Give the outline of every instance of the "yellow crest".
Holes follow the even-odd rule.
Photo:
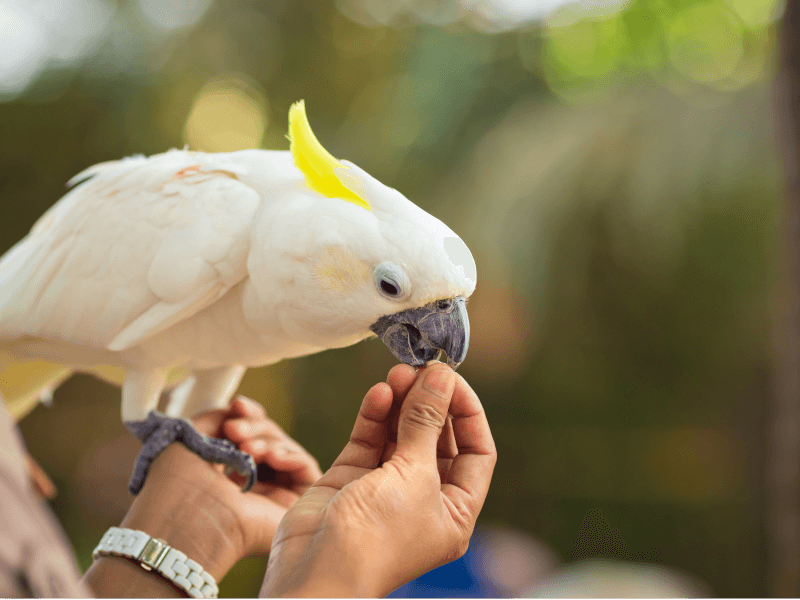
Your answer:
[[[289,112],[289,130],[290,148],[295,164],[304,175],[307,185],[315,191],[327,197],[339,198],[371,211],[369,203],[363,198],[348,188],[344,186],[335,173],[335,168],[347,168],[324,149],[312,131],[306,115],[304,101],[300,100],[292,105]]]

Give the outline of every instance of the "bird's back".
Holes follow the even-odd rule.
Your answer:
[[[151,157],[135,157],[93,166],[71,180],[78,184],[39,219],[29,234],[0,259],[0,343],[24,336],[61,340],[90,347],[106,348],[119,334],[154,306],[180,305],[202,283],[211,296],[243,279],[251,219],[267,191],[290,178],[301,178],[288,153],[255,150],[221,154],[209,154],[174,150]]]

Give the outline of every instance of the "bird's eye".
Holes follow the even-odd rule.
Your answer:
[[[375,268],[374,277],[376,286],[383,296],[393,300],[404,299],[409,297],[411,284],[402,268],[395,264],[390,262],[382,262]]]
[[[389,296],[396,296],[399,294],[399,290],[397,286],[387,280],[382,280],[380,285],[382,290]]]

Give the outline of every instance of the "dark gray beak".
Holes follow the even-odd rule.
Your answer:
[[[409,309],[382,317],[370,327],[397,358],[404,363],[414,366],[421,366],[436,358],[442,349],[447,355],[447,364],[456,370],[464,360],[468,350],[470,330],[465,298],[457,297],[452,299],[439,300],[414,309]]]

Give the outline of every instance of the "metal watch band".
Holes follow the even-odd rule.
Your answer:
[[[190,559],[183,553],[169,546],[165,541],[154,538],[141,531],[115,527],[111,527],[105,534],[93,552],[93,558],[105,555],[123,556],[137,560],[142,568],[149,571],[154,570],[174,583],[192,597],[199,598],[218,598],[218,588],[214,579],[195,561]]]

